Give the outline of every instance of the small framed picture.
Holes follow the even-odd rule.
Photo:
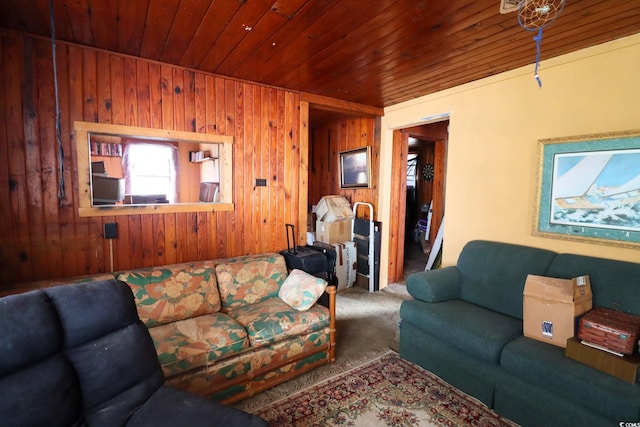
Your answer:
[[[340,152],[339,154],[340,166],[340,184],[341,188],[363,187],[369,187],[370,183],[370,162],[369,147],[365,147],[363,148]]]

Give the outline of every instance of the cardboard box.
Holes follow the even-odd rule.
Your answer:
[[[566,348],[567,339],[575,336],[580,316],[592,309],[592,294],[588,275],[570,279],[561,279],[532,275],[528,275],[525,283],[523,299],[523,327],[525,336],[561,347]]]
[[[331,222],[353,218],[354,216],[351,206],[348,200],[342,196],[333,195],[331,196],[324,196],[317,205],[315,211],[318,221]]]
[[[621,356],[616,355],[581,343],[579,339],[574,337],[568,340],[566,345],[565,356],[572,359],[633,384],[640,381],[640,357],[638,354]]]
[[[346,242],[333,243],[332,245],[336,251],[336,274],[338,281],[338,285],[337,290],[340,291],[352,287],[356,279],[356,264],[357,256],[355,242],[351,241],[344,241]]]
[[[352,225],[353,219],[344,219],[339,221],[327,222],[318,220],[316,223],[316,240],[329,244],[347,241],[352,241]]]

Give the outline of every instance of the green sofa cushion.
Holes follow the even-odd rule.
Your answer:
[[[402,303],[400,313],[403,322],[407,322],[454,347],[489,363],[498,364],[501,352],[506,343],[522,334],[522,322],[518,319],[460,300],[454,300],[437,303],[430,303],[414,300],[407,300]]]
[[[524,283],[528,274],[544,275],[556,254],[551,251],[530,247],[511,244],[476,240],[466,244],[458,259],[457,267],[460,272],[461,280],[460,298],[479,305],[522,320]]]
[[[640,316],[640,264],[607,259],[569,254],[559,254],[550,265],[546,275],[553,277],[571,278],[583,275],[589,275],[593,296],[593,306],[611,308]]]
[[[475,356],[459,350],[455,347],[436,338],[411,323],[403,321],[400,327],[400,332],[399,352],[401,357],[415,363],[438,376],[448,383],[462,391],[473,396],[489,407],[492,407],[496,378],[502,375],[502,370],[499,365],[484,362]]]
[[[508,372],[528,382],[542,387],[605,416],[610,419],[636,421],[640,414],[640,384],[631,384],[565,357],[563,348],[524,337],[520,337],[507,344],[503,350],[500,362],[502,367]]]

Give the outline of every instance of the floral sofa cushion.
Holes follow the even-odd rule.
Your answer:
[[[304,311],[295,310],[279,298],[275,297],[257,303],[228,309],[228,315],[245,327],[252,347],[259,347],[283,340],[290,337],[317,331],[329,325],[330,317],[328,309],[320,305],[316,305],[308,310]]]
[[[210,264],[203,262],[187,263],[133,270],[119,273],[117,278],[129,285],[135,296],[139,316],[148,328],[219,311],[221,306],[220,299],[217,287],[215,271]]]
[[[268,298],[277,297],[280,288],[287,276],[287,268],[283,257],[278,254],[267,254],[257,256],[253,255],[223,260],[215,267],[222,306],[225,310],[230,308],[237,307],[247,304],[253,304],[264,300]]]
[[[154,327],[150,330],[165,377],[207,365],[212,362],[234,355],[249,347],[249,343],[245,329],[233,319],[223,313],[213,313]]]

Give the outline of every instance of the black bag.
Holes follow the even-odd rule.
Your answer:
[[[288,270],[298,269],[319,277],[326,274],[328,270],[327,256],[321,251],[308,246],[298,246],[296,242],[294,227],[292,224],[285,224],[287,235],[287,249],[279,253],[284,256]],[[291,229],[291,233],[293,240],[293,246],[292,248],[289,239],[289,229]]]
[[[327,259],[327,268],[325,276],[318,276],[327,280],[328,284],[336,286],[338,285],[337,277],[335,272],[337,259],[337,253],[335,248],[333,245],[322,242],[315,241],[313,245],[307,246],[310,248],[324,253]]]

